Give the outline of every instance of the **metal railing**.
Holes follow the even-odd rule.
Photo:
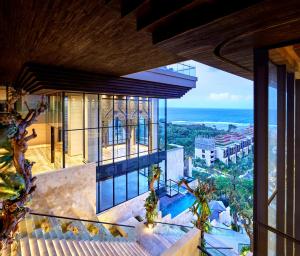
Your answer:
[[[178,182],[171,179],[168,179],[166,184],[167,184],[166,188],[167,192],[167,195],[170,197],[172,197],[179,194],[179,186]]]
[[[207,256],[226,256],[230,255],[230,250],[232,253],[233,248],[229,247],[215,247],[210,244],[206,241],[206,245],[205,248],[198,246],[198,248],[201,252]]]
[[[196,70],[195,66],[190,65],[190,64],[181,63],[178,63],[174,64],[168,65],[160,68],[165,69],[166,69],[174,72],[186,75],[196,77]]]
[[[53,215],[40,213],[30,212],[30,215],[40,216],[45,217],[49,217],[63,219],[78,221],[88,222],[95,223],[103,224],[107,225],[116,226],[120,226],[124,227],[135,228],[135,226],[129,225],[120,224],[116,223],[105,222],[93,220],[90,220],[78,218],[69,217]]]

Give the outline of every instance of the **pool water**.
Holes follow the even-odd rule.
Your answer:
[[[171,214],[171,218],[173,218],[175,217],[186,210],[186,209],[190,208],[195,201],[195,197],[191,194],[190,193],[186,193],[185,195],[179,198],[173,202],[168,204],[164,205],[161,204],[162,217],[167,216],[165,215]]]

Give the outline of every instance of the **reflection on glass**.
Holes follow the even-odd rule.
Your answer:
[[[159,99],[159,122],[164,122],[166,121],[166,117],[165,113],[166,109],[165,110],[166,106],[166,100],[164,99]]]
[[[136,97],[128,97],[127,100],[127,125],[131,125],[136,126],[138,123],[138,98]]]
[[[138,194],[138,175],[137,171],[134,171],[127,174],[127,180],[128,199],[130,199],[137,196]]]
[[[113,98],[108,96],[102,96],[101,99],[101,101],[99,121],[101,127],[112,127],[113,125]]]
[[[152,153],[157,152],[158,148],[158,124],[150,124],[150,132],[149,136],[150,144],[150,153]]]
[[[150,119],[151,123],[158,123],[158,99],[154,99],[156,98],[152,99],[151,100],[151,117]]]
[[[143,168],[139,170],[139,194],[142,194],[148,191],[148,168]]]
[[[165,150],[165,142],[166,144],[165,140],[166,138],[165,123],[161,123],[160,121],[159,126],[159,132],[158,130],[159,139],[158,137],[159,143],[159,148],[161,151]]]
[[[86,94],[85,97],[85,128],[97,128],[98,126],[98,95]]]
[[[89,163],[98,161],[98,129],[86,129],[85,132],[85,162]]]
[[[65,131],[65,138],[68,138],[66,143],[65,146],[65,166],[68,167],[80,165],[84,163],[83,161],[84,157],[83,152],[83,140],[84,130],[74,130],[72,131]]]
[[[78,94],[68,93],[65,97],[65,117],[66,121],[65,130],[82,129],[83,129],[83,120],[84,122],[83,115],[83,96],[82,94]]]
[[[276,189],[277,175],[277,70],[276,66],[269,62],[269,74],[268,107],[268,197],[270,198]],[[271,226],[276,227],[276,199],[274,198],[271,204],[268,206],[269,216],[268,224]]]
[[[107,209],[113,206],[113,180],[111,179],[107,179],[100,182],[100,211],[106,210]]]
[[[118,204],[123,202],[126,201],[126,189],[123,188],[126,188],[126,175],[122,175],[114,178],[114,190],[115,204]]]

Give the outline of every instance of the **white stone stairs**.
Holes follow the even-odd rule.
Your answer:
[[[134,240],[126,240],[126,238],[118,238],[114,237],[105,229],[108,232],[102,237],[92,238],[81,221],[72,222],[78,226],[82,225],[79,235],[75,235],[71,232],[67,232],[63,233],[55,218],[47,218],[50,220],[52,228],[49,232],[45,232],[40,228],[36,228],[35,224],[37,220],[42,218],[32,215],[19,223],[18,249],[15,249],[15,245],[9,246],[2,252],[1,256],[99,256],[151,256],[148,252]]]
[[[77,240],[53,239],[31,238],[25,237],[20,240],[20,250],[13,252],[10,247],[6,248],[2,255],[3,256],[150,256],[150,254],[136,242],[109,242],[99,241]]]

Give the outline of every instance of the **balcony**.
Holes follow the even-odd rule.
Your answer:
[[[176,63],[174,64],[168,65],[160,68],[162,69],[166,69],[170,71],[182,74],[189,76],[196,77],[196,67],[190,64],[182,63]]]

